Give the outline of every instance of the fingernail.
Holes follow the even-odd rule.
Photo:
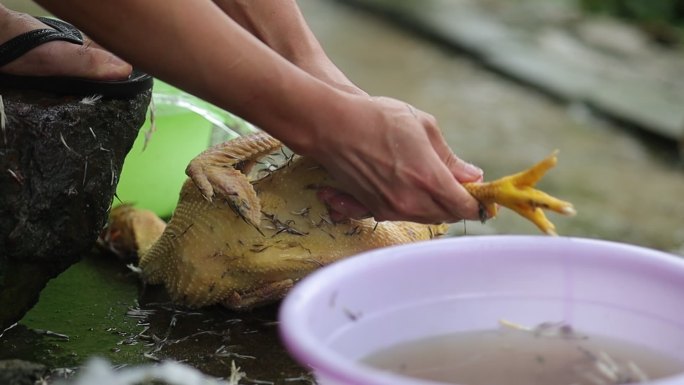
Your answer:
[[[481,177],[483,174],[483,170],[476,166],[469,163],[465,163],[464,171],[468,174],[473,177]]]

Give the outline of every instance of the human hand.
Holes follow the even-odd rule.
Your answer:
[[[464,182],[481,181],[483,171],[457,157],[446,144],[434,117],[403,102],[390,98],[349,95],[346,99],[351,103],[343,105],[339,111],[318,135],[307,155],[313,156],[339,181],[349,195],[328,189],[320,190],[319,197],[330,207],[333,218],[374,216],[378,220],[405,220],[424,223],[453,222],[463,219],[479,219],[479,203],[460,184]]]

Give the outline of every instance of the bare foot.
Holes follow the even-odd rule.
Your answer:
[[[16,75],[45,76],[64,76],[102,80],[120,80],[128,78],[132,70],[131,65],[86,39],[83,46],[64,41],[53,41],[37,46],[20,57],[0,68],[0,73]],[[9,10],[0,4],[0,43],[3,43],[22,33],[37,29],[51,28],[31,16]]]

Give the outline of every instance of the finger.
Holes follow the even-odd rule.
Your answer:
[[[340,222],[349,218],[358,219],[367,218],[371,216],[370,210],[349,194],[340,191],[328,186],[323,186],[317,192],[317,198],[321,201],[328,207],[330,216],[333,222]]]
[[[360,194],[357,199],[344,192],[329,187],[319,190],[319,197],[328,204],[329,211],[333,216],[340,214],[346,219],[350,218],[359,219],[373,217],[378,221],[409,221],[421,223],[428,223],[445,222],[452,219],[449,213],[433,201],[430,191],[420,187],[415,186],[408,188],[404,187],[387,191],[371,196]],[[452,181],[454,177],[449,177]],[[363,198],[368,199],[363,202]]]
[[[483,175],[484,173],[482,169],[466,161],[455,155],[444,139],[441,137],[433,142],[433,146],[446,166],[457,180],[462,183],[473,182],[479,182],[483,180]]]
[[[474,182],[481,182],[483,179],[483,170],[476,166],[463,160],[451,152],[446,155],[445,163],[455,178],[461,183]]]
[[[475,220],[481,218],[480,202],[475,199],[462,185],[453,174],[453,171],[443,163],[441,170],[437,170],[437,174],[430,185],[430,192],[436,205],[444,212],[449,214],[454,220],[467,219]]]
[[[472,197],[460,183],[471,182],[480,182],[483,178],[483,171],[478,167],[464,161],[455,155],[442,135],[435,118],[429,114],[421,112],[422,120],[432,146],[437,156],[445,167],[449,174],[436,177],[440,184],[433,190],[432,195],[435,202],[444,212],[450,213],[453,219],[481,219],[482,215],[479,202]]]
[[[455,219],[477,220],[481,220],[483,215],[481,204],[468,192],[461,185],[457,183],[454,188],[448,196],[444,195],[437,195],[436,202],[445,211],[450,213]],[[442,191],[438,191],[435,193],[439,194]],[[487,215],[490,213],[487,210]]]
[[[479,202],[457,181],[446,167],[435,157],[432,162],[425,161],[426,164],[434,164],[425,168],[421,179],[417,181],[413,188],[394,191],[388,195],[387,205],[389,210],[385,211],[383,207],[373,208],[376,220],[405,220],[422,223],[449,222],[455,222],[465,219],[480,219]]]
[[[447,143],[443,136],[435,118],[431,115],[419,110],[419,115],[426,130],[431,143],[438,156],[449,169],[453,175],[460,183],[471,182],[480,182],[483,178],[483,170],[476,166],[463,160],[455,155]]]

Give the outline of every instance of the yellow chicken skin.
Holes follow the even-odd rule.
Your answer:
[[[315,195],[320,187],[340,187],[314,159],[284,154],[280,142],[264,133],[258,133],[212,147],[191,161],[186,171],[190,178],[183,185],[176,210],[167,226],[151,212],[124,205],[112,210],[110,223],[102,238],[111,248],[121,253],[137,251],[143,279],[150,284],[164,284],[173,301],[192,307],[220,304],[232,309],[245,309],[275,301],[283,297],[296,281],[318,268],[345,257],[374,248],[431,239],[447,231],[447,224],[429,225],[406,222],[377,222],[371,218],[332,223],[326,207]],[[546,233],[555,234],[554,226],[545,218],[542,208],[573,215],[572,205],[549,196],[531,187],[556,161],[555,153],[528,171],[488,183],[471,183],[463,185],[483,205],[483,215],[495,216],[497,203],[512,208],[534,222]]]

